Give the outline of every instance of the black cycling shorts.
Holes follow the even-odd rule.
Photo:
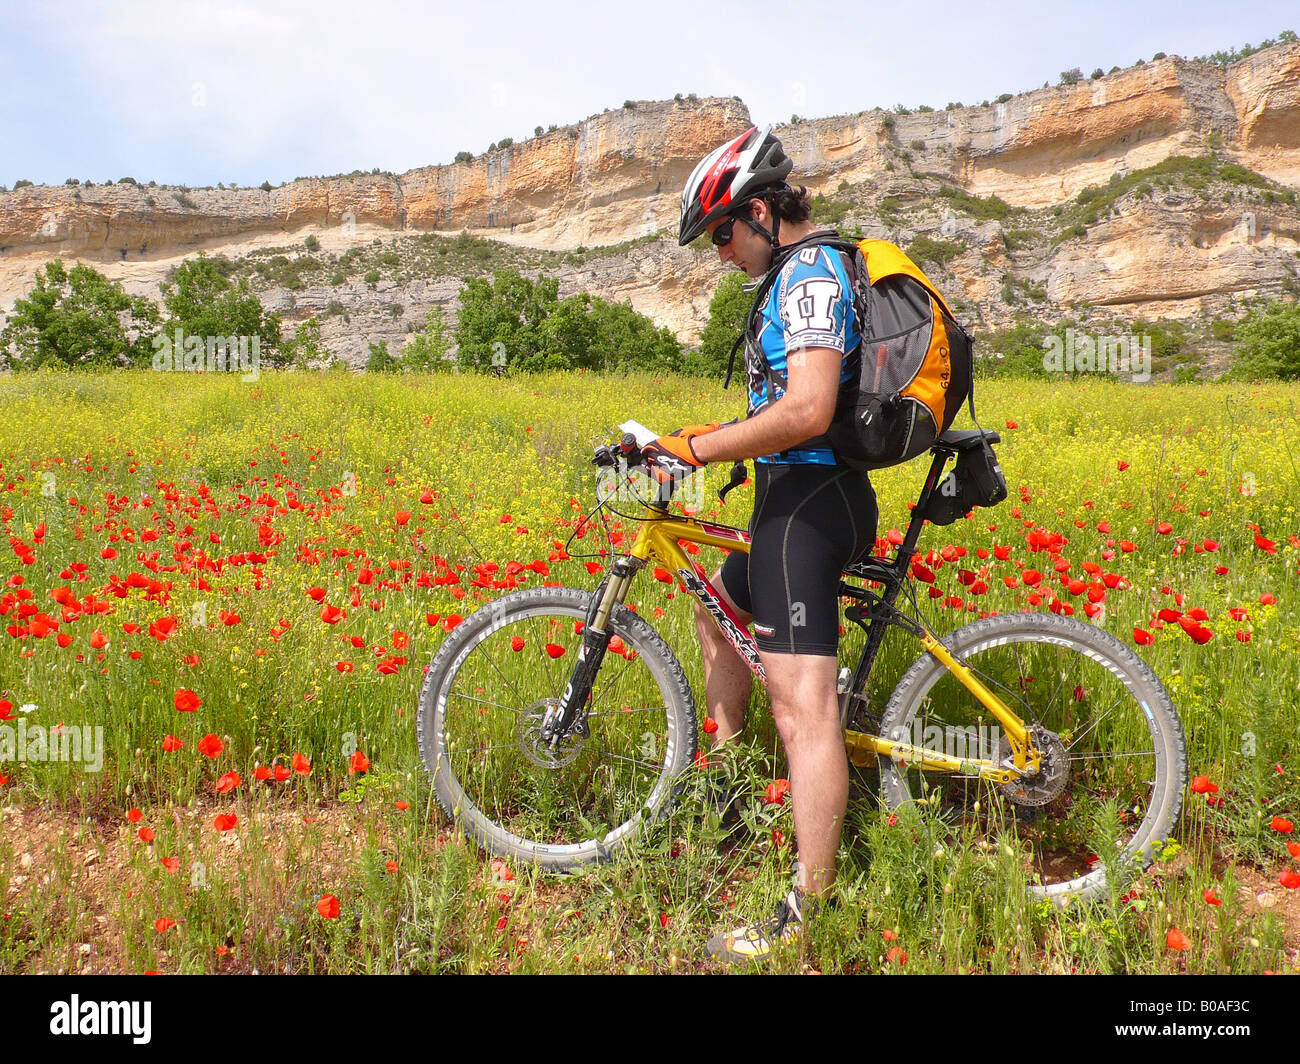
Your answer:
[[[761,651],[835,656],[839,645],[839,583],[844,566],[869,555],[874,546],[878,517],[877,499],[866,473],[836,465],[755,463],[755,504],[749,527],[751,546],[749,554],[734,550],[723,563],[720,582],[736,605],[753,616],[755,640]]]

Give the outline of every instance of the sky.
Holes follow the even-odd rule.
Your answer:
[[[955,0],[906,5],[828,0],[755,0],[750,3],[668,0],[645,4],[537,2],[510,3],[282,2],[17,2],[0,0],[0,185],[20,179],[55,185],[70,177],[101,182],[126,176],[162,184],[256,184],[376,168],[394,172],[449,161],[462,149],[477,154],[502,137],[524,140],[536,126],[565,125],[632,100],[670,99],[675,93],[741,97],[757,124],[891,107],[977,102],[1056,83],[1063,70],[1124,67],[1161,51],[1191,58],[1300,29],[1296,0],[1238,2],[1097,0],[1092,3]]]

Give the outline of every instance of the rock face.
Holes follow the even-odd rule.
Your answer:
[[[1217,309],[1232,293],[1268,294],[1294,283],[1300,226],[1295,207],[1269,197],[1267,206],[1203,203],[1174,189],[1126,200],[1087,226],[1086,235],[1028,252],[1012,252],[999,225],[945,213],[934,192],[944,184],[1044,214],[1073,201],[1080,191],[1178,155],[1218,154],[1287,187],[1300,186],[1300,42],[1274,46],[1225,68],[1172,57],[1071,86],[1037,89],[992,105],[901,115],[876,110],[777,127],[802,183],[831,197],[839,189],[869,187],[902,198],[910,213],[887,224],[866,215],[853,218],[866,234],[906,243],[919,235],[957,237],[966,247],[943,271],[983,324],[1007,321],[1006,280],[1041,287],[1049,304],[1125,307],[1149,316],[1183,316]],[[157,283],[176,262],[203,249],[231,255],[316,234],[326,252],[371,243],[377,234],[468,231],[510,244],[561,251],[624,242],[676,230],[680,186],[700,156],[751,123],[739,99],[688,99],[628,106],[461,163],[387,174],[298,179],[277,189],[174,189],[131,185],[30,187],[0,194],[0,311],[31,287],[34,268],[54,256],[86,259],[136,292],[157,298]],[[705,320],[709,295],[722,271],[713,254],[678,248],[672,234],[561,273],[563,289],[623,299],[693,343]],[[335,299],[363,315],[375,289],[353,284],[266,295],[292,321]],[[452,281],[432,280],[400,293],[409,313],[455,299]]]
[[[0,250],[5,258],[32,252],[132,260],[214,245],[260,232],[294,232],[308,226],[352,228],[368,224],[396,230],[487,230],[530,235],[554,248],[617,242],[656,231],[674,209],[682,184],[698,157],[727,136],[740,134],[749,124],[748,110],[737,99],[645,104],[595,116],[585,121],[459,164],[420,168],[401,175],[364,175],[298,179],[274,190],[149,188],[130,184],[23,188],[0,196]]]

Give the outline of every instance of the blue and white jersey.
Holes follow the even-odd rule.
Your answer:
[[[787,371],[787,352],[813,347],[829,348],[842,353],[840,382],[845,383],[851,378],[850,357],[860,340],[853,304],[852,289],[841,254],[833,248],[812,245],[795,253],[783,266],[755,322],[757,340],[769,366],[780,376]],[[774,396],[751,348],[747,352],[749,416],[753,416],[784,393],[778,384]],[[830,465],[836,460],[830,448],[796,449],[779,454],[760,457],[755,460],[784,464],[807,463]]]

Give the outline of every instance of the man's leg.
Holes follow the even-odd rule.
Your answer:
[[[696,599],[694,605],[705,674],[705,695],[707,712],[719,725],[712,738],[715,746],[743,730],[745,711],[749,701],[753,675],[748,666],[727,640],[721,629]],[[711,578],[714,588],[745,626],[753,619],[732,601],[722,584],[720,568]]]
[[[836,856],[847,806],[848,768],[836,691],[837,658],[830,655],[761,653],[774,716],[788,759],[800,872],[798,888],[813,894],[824,892],[834,882]]]

